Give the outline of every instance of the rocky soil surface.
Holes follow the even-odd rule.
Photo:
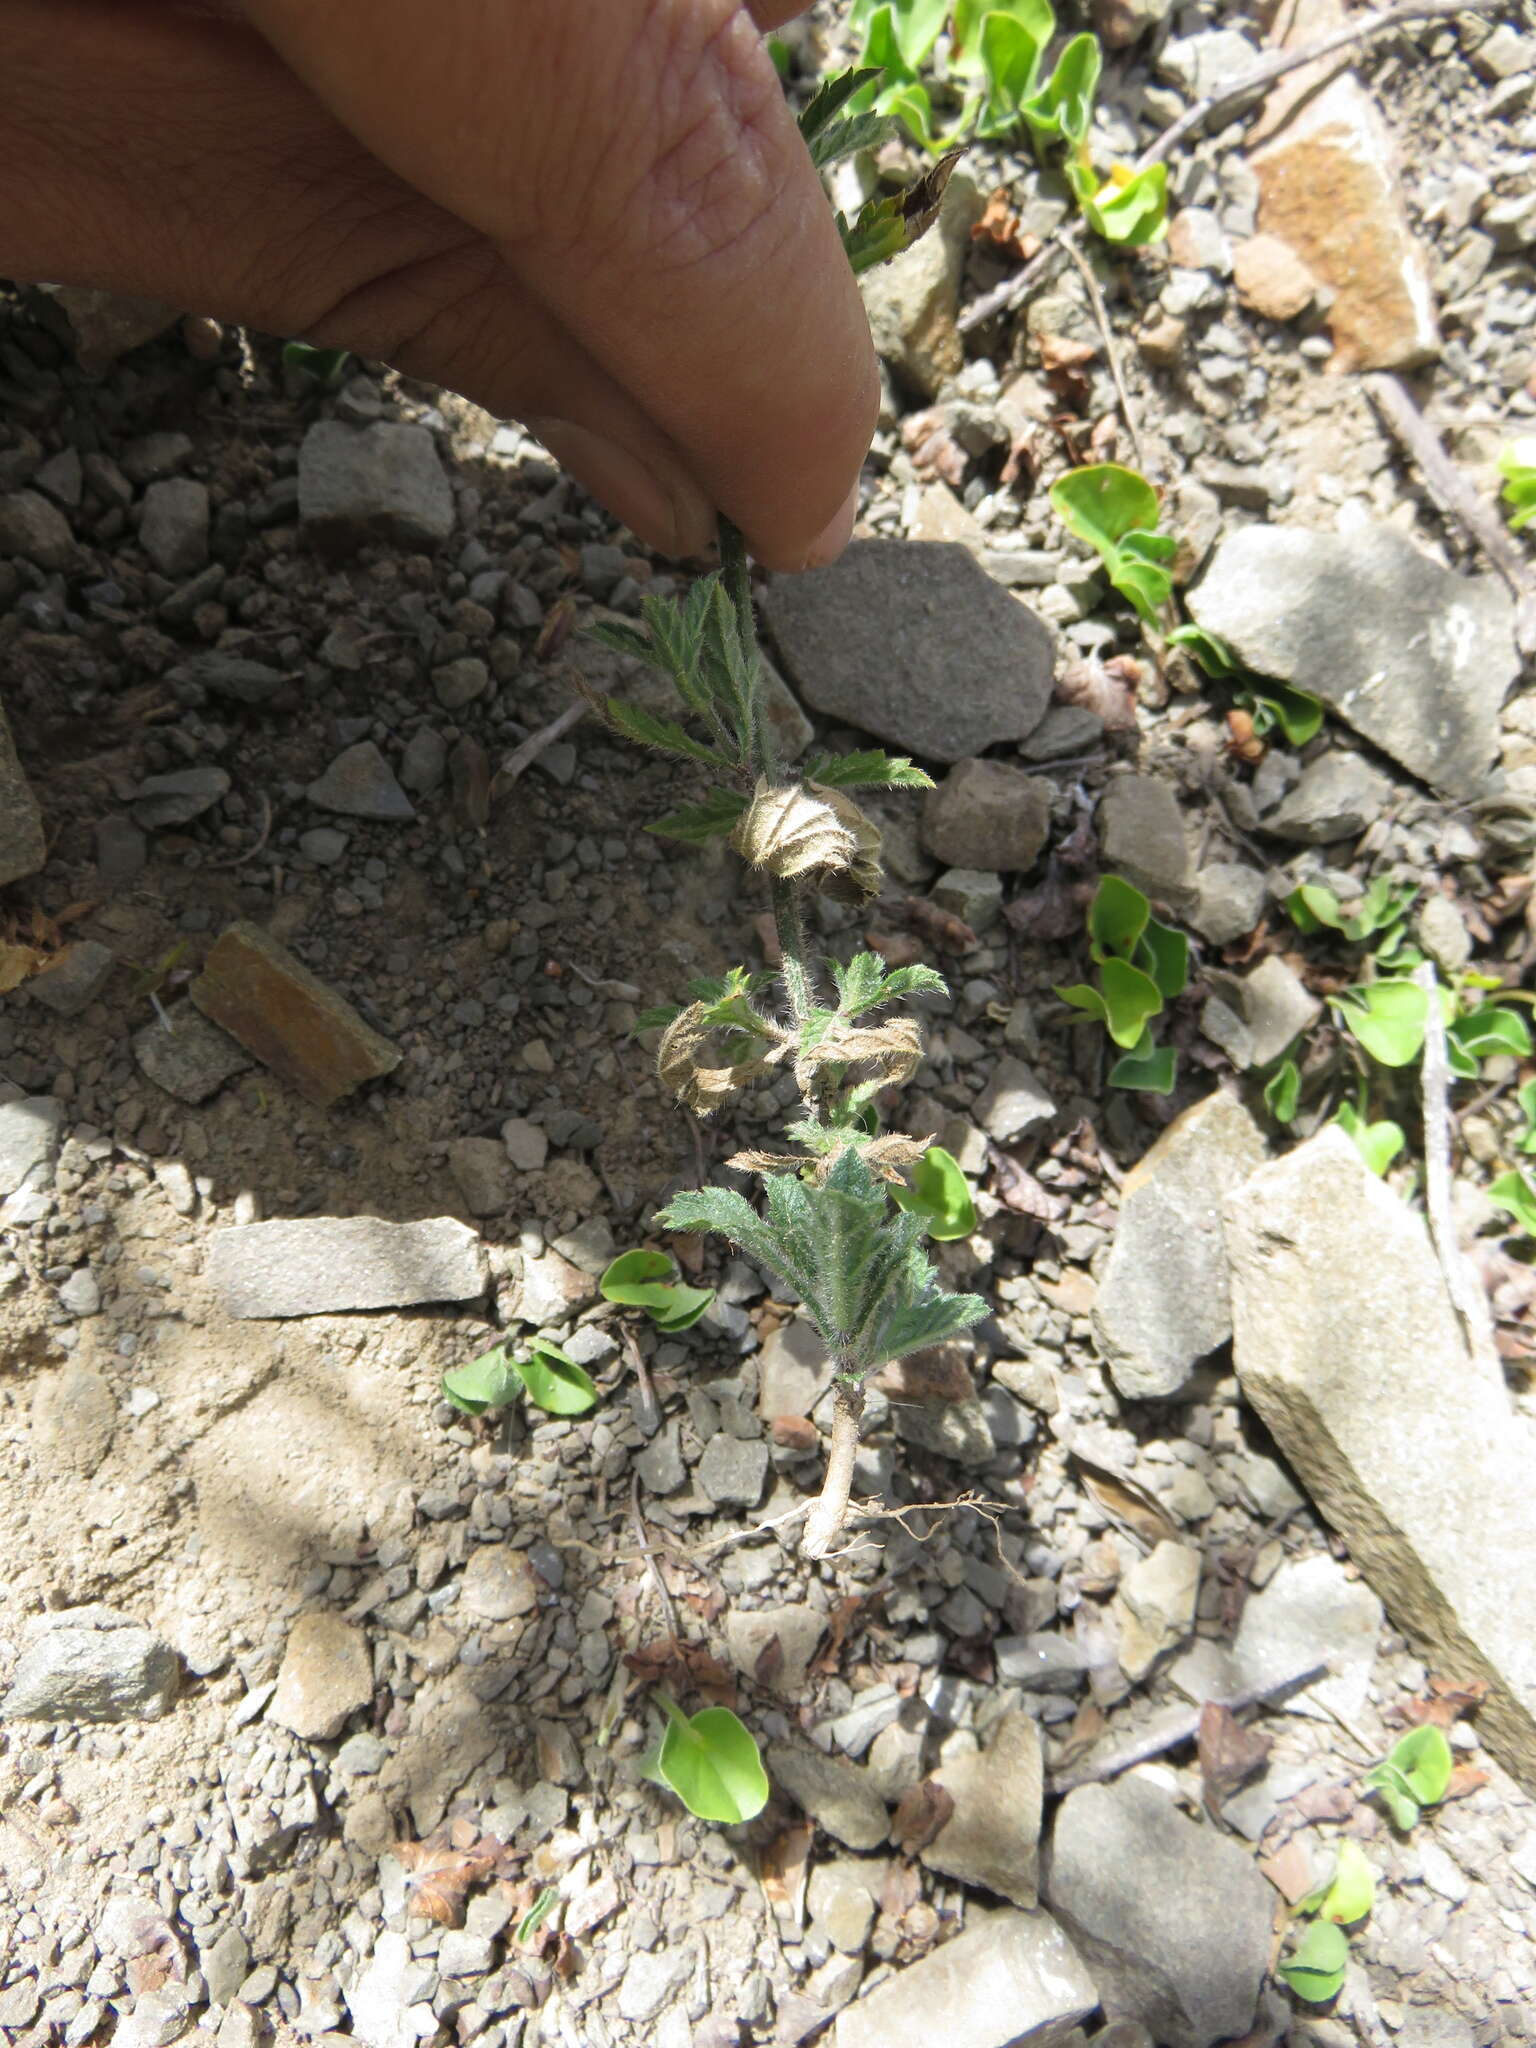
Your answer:
[[[974,1183],[980,1223],[941,1263],[994,1310],[968,1341],[889,1369],[871,1396],[847,1547],[813,1567],[795,1545],[829,1410],[826,1359],[769,1276],[706,1245],[676,1247],[718,1296],[702,1323],[670,1338],[600,1300],[596,1278],[671,1193],[779,1128],[794,1085],[773,1079],[718,1129],[682,1115],[629,1027],[693,976],[764,963],[763,905],[733,856],[646,833],[694,785],[581,716],[572,680],[625,693],[644,681],[579,630],[707,567],[649,559],[514,427],[356,362],[329,388],[283,365],[279,345],[167,309],[17,289],[0,304],[0,2032],[20,2048],[319,2041],[541,2048],[1269,2043],[1457,2048],[1536,2040],[1536,1512],[1531,1498],[1533,1248],[1486,1193],[1517,1156],[1519,1059],[1495,1052],[1423,1110],[1416,1071],[1391,1103],[1410,1139],[1385,1181],[1370,1174],[1314,1084],[1348,1057],[1326,1007],[1355,958],[1303,942],[1281,905],[1299,881],[1412,884],[1414,942],[1443,973],[1531,989],[1536,778],[1529,543],[1503,536],[1492,459],[1536,417],[1536,25],[1519,6],[1417,25],[1350,54],[1327,91],[1197,131],[1173,156],[1167,243],[1050,268],[1015,310],[974,316],[1065,219],[1069,199],[1025,157],[985,146],[953,178],[939,232],[868,286],[889,383],[857,540],[841,565],[763,590],[786,751],[889,741],[935,774],[928,797],[880,799],[890,888],[871,915],[823,905],[822,942],[940,964],[953,995],[927,1001],[928,1059],[891,1118],[950,1147]],[[1303,749],[1245,731],[1227,691],[1146,637],[1044,496],[1067,464],[1115,455],[1160,485],[1189,612],[1258,671],[1321,695],[1329,717]],[[1105,1034],[1053,993],[1085,975],[1084,905],[1112,870],[1192,936],[1171,1097],[1109,1088]],[[1128,157],[1265,50],[1257,9],[1107,0],[1098,153]],[[658,1674],[692,1703],[733,1702],[764,1747],[774,1798],[750,1827],[703,1826],[638,1774]],[[554,1336],[602,1389],[589,1417],[469,1420],[439,1398],[441,1373],[512,1331]],[[1286,1918],[1352,1839],[1379,1885],[1338,2000],[1308,2010],[1271,1976]],[[1454,1795],[1400,1833],[1360,1781],[1406,1726],[1449,1724]],[[1297,1038],[1309,1092],[1289,1129],[1266,1108],[1262,1082]],[[835,9],[792,41],[804,80],[848,54]],[[1424,1219],[1425,1145],[1454,1165]],[[1406,391],[1440,455],[1400,434]],[[1274,32],[1327,28],[1303,3]]]

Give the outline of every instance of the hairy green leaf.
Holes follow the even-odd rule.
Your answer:
[[[635,705],[611,697],[605,700],[605,710],[612,723],[626,736],[638,743],[674,755],[695,760],[718,770],[727,770],[734,765],[718,752],[695,739],[676,723],[659,718]]]
[[[646,827],[650,833],[697,845],[730,833],[747,807],[746,798],[732,791],[713,789],[700,804],[685,806]]]
[[[804,770],[804,780],[828,787],[900,787],[926,789],[934,787],[932,778],[905,757],[890,757],[880,750],[867,750],[844,755],[818,758]]]

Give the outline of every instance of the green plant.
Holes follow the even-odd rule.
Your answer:
[[[549,1340],[537,1336],[530,1341],[526,1357],[513,1358],[506,1340],[462,1367],[452,1369],[442,1376],[440,1387],[443,1398],[463,1413],[474,1416],[506,1406],[520,1393],[551,1414],[567,1416],[587,1413],[598,1400],[598,1390],[584,1370]]]
[[[1368,1168],[1380,1178],[1406,1148],[1406,1137],[1401,1125],[1388,1119],[1371,1121],[1363,1107],[1343,1103],[1338,1107],[1333,1120],[1349,1136]]]
[[[694,1287],[680,1281],[673,1260],[664,1253],[636,1248],[618,1255],[605,1270],[599,1282],[600,1293],[611,1303],[644,1308],[662,1331],[673,1332],[689,1328],[701,1318],[714,1299],[714,1289]]]
[[[1157,628],[1172,591],[1171,563],[1178,547],[1174,537],[1156,531],[1161,505],[1155,488],[1135,470],[1107,462],[1071,470],[1050,488],[1050,502],[1067,529],[1098,552],[1113,585],[1132,604],[1145,624]]]
[[[1322,701],[1313,694],[1253,673],[1242,665],[1223,640],[1194,623],[1186,621],[1167,634],[1169,644],[1180,647],[1193,658],[1208,677],[1231,684],[1235,705],[1249,713],[1254,737],[1263,741],[1278,729],[1289,744],[1297,748],[1308,743],[1322,726],[1323,710]]]
[[[938,1146],[929,1146],[913,1168],[910,1186],[892,1185],[892,1195],[899,1208],[920,1218],[927,1235],[937,1241],[951,1241],[966,1238],[976,1229],[977,1217],[971,1190],[960,1165],[949,1152]]]
[[[1156,1046],[1150,1023],[1162,1011],[1165,1002],[1182,993],[1188,978],[1188,943],[1184,934],[1153,919],[1146,895],[1119,876],[1102,877],[1086,918],[1091,955],[1099,970],[1097,986],[1084,983],[1054,989],[1060,999],[1098,1019],[1124,1054],[1110,1072],[1110,1084],[1159,1094],[1171,1091],[1177,1060],[1173,1048]]]
[[[1505,480],[1501,495],[1510,509],[1509,523],[1512,529],[1519,530],[1536,518],[1536,436],[1524,436],[1516,439],[1501,452],[1496,466]]]
[[[322,348],[300,341],[290,341],[282,348],[282,360],[285,367],[293,369],[327,389],[337,387],[351,358],[346,349]]]
[[[1343,1983],[1349,1959],[1348,1941],[1341,1928],[1334,1921],[1318,1919],[1309,1923],[1292,1955],[1277,1966],[1277,1974],[1300,1999],[1311,2004],[1325,2004],[1335,1997]]]
[[[1489,1199],[1499,1208],[1509,1214],[1526,1235],[1536,1238],[1536,1179],[1529,1170],[1517,1167],[1508,1171],[1491,1182],[1487,1191]]]
[[[1167,169],[1161,162],[1139,168],[1115,165],[1105,179],[1094,170],[1089,145],[1093,108],[1103,65],[1098,37],[1084,32],[1068,39],[1047,74],[1043,60],[1058,31],[1051,0],[866,0],[855,0],[849,27],[862,38],[855,110],[898,119],[922,148],[942,154],[974,138],[1009,138],[1025,125],[1040,159],[1059,146],[1065,150],[1064,171],[1091,227],[1112,243],[1134,247],[1159,239],[1167,230]],[[928,77],[948,23],[947,78],[935,77],[934,84],[956,81],[962,102],[954,121],[946,127],[937,118]]]
[[[673,1791],[696,1818],[729,1825],[754,1819],[767,1803],[770,1787],[754,1738],[734,1712],[722,1706],[708,1707],[690,1717],[665,1693],[658,1689],[654,1695],[666,1718],[661,1734],[640,1762],[641,1774]]]
[[[1421,956],[1408,943],[1408,915],[1419,893],[1414,885],[1395,885],[1386,877],[1375,878],[1347,913],[1333,891],[1320,883],[1303,883],[1287,897],[1285,907],[1298,931],[1312,936],[1327,928],[1353,944],[1368,944],[1377,965],[1416,965]]]
[[[690,1002],[650,1010],[640,1022],[659,1031],[657,1073],[683,1104],[703,1117],[720,1110],[743,1088],[782,1073],[793,1076],[801,1107],[785,1136],[798,1150],[738,1152],[729,1163],[763,1182],[762,1209],[736,1190],[710,1186],[676,1195],[657,1219],[668,1229],[717,1231],[794,1288],[832,1357],[836,1393],[826,1481],[802,1537],[807,1555],[826,1555],[845,1516],[863,1405],[862,1382],[878,1365],[956,1334],[987,1313],[980,1297],[945,1292],[923,1247],[924,1218],[895,1206],[891,1191],[924,1157],[923,1142],[877,1126],[878,1097],[910,1080],[922,1058],[917,1020],[888,1014],[898,999],[945,989],[941,976],[922,965],[890,969],[871,951],[821,966],[806,936],[806,907],[818,891],[855,906],[871,901],[881,885],[879,832],[849,792],[865,787],[930,787],[910,762],[874,750],[818,760],[811,774],[781,764],[768,717],[745,548],[739,532],[720,520],[722,570],[697,582],[682,604],[651,603],[637,627],[615,622],[598,629],[598,637],[664,673],[678,694],[686,725],[610,697],[601,707],[616,728],[657,751],[709,770],[713,784],[705,800],[660,822],[687,843],[723,836],[766,885],[782,964],[778,979],[737,970],[694,989]],[[855,73],[825,84],[801,119],[819,162],[871,141],[871,118],[852,106],[862,80]],[[934,209],[931,194],[879,202],[839,228],[851,263],[883,236],[902,247],[922,231]]]
[[[1364,1787],[1379,1795],[1395,1826],[1405,1831],[1413,1827],[1424,1808],[1439,1804],[1446,1797],[1453,1771],[1453,1755],[1444,1730],[1431,1722],[1411,1729],[1394,1746],[1385,1759],[1364,1776]]]

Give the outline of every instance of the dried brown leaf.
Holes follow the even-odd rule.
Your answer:
[[[1020,217],[1011,204],[1006,187],[997,187],[989,194],[981,216],[970,228],[971,241],[1019,264],[1028,261],[1038,252],[1041,245],[1038,237],[1024,230]]]
[[[1459,1764],[1453,1768],[1444,1797],[1447,1802],[1465,1797],[1490,1782],[1489,1773],[1479,1767],[1468,1764]]]
[[[955,1802],[951,1794],[934,1778],[926,1778],[903,1795],[897,1805],[891,1826],[890,1839],[908,1858],[914,1856],[933,1841],[953,1814]]]
[[[459,1927],[468,1888],[488,1876],[501,1858],[504,1845],[493,1837],[479,1837],[471,1826],[472,1842],[456,1846],[451,1838],[452,1827],[422,1841],[396,1843],[393,1854],[406,1870],[407,1911],[412,1916],[430,1919],[442,1927]]]
[[[909,924],[943,950],[959,954],[973,950],[979,942],[976,934],[963,920],[924,898],[909,896],[903,901],[902,910]]]
[[[1076,1449],[1069,1453],[1090,1496],[1111,1521],[1151,1548],[1163,1541],[1177,1541],[1180,1535],[1179,1527],[1150,1492],[1126,1476],[1096,1463]]]
[[[1296,1906],[1317,1887],[1310,1853],[1301,1838],[1294,1836],[1273,1854],[1259,1859],[1259,1868],[1290,1906]]]
[[[1089,710],[1102,721],[1108,732],[1136,730],[1136,691],[1140,670],[1131,673],[1118,658],[1108,663],[1090,654],[1066,664],[1055,685],[1055,696],[1059,702]]]
[[[648,1685],[664,1684],[674,1690],[694,1689],[712,1703],[734,1708],[737,1697],[735,1676],[700,1646],[681,1642],[668,1634],[624,1654],[624,1664],[637,1679]]]
[[[1410,1699],[1398,1709],[1393,1718],[1412,1726],[1429,1724],[1448,1730],[1457,1720],[1475,1713],[1485,1699],[1489,1689],[1487,1681],[1479,1679],[1462,1682],[1430,1678],[1427,1694]]]
[[[761,1887],[777,1918],[797,1934],[804,1928],[804,1904],[809,1855],[814,1835],[814,1825],[809,1822],[798,1822],[785,1827],[762,1852],[759,1873]]]
[[[864,1595],[848,1595],[841,1599],[830,1615],[825,1646],[810,1668],[813,1675],[834,1675],[838,1671],[851,1625],[864,1604]]]
[[[36,947],[0,940],[0,995],[16,988],[46,965],[49,955]]]
[[[1011,1212],[1045,1222],[1060,1220],[1070,1211],[1070,1201],[1066,1195],[1052,1192],[1004,1150],[989,1146],[988,1155],[993,1175],[991,1192]]]
[[[1196,1737],[1204,1800],[1207,1809],[1214,1817],[1229,1798],[1265,1766],[1272,1746],[1272,1738],[1257,1729],[1245,1727],[1228,1707],[1209,1700],[1201,1708]]]

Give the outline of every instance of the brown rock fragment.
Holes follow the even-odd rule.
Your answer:
[[[352,1007],[305,968],[291,953],[252,923],[230,925],[211,949],[203,970],[188,992],[198,1008],[280,1077],[292,1083],[309,1101],[325,1108],[366,1081],[389,1072],[401,1061],[398,1048],[366,1024]]]
[[[1285,323],[1298,317],[1313,303],[1317,292],[1317,280],[1295,251],[1273,234],[1256,234],[1236,248],[1234,263],[1235,282],[1241,303],[1266,318]]]
[[[332,1612],[312,1611],[300,1616],[290,1632],[267,1717],[305,1740],[329,1740],[338,1735],[350,1715],[370,1702],[373,1692],[372,1665],[363,1631]]]

